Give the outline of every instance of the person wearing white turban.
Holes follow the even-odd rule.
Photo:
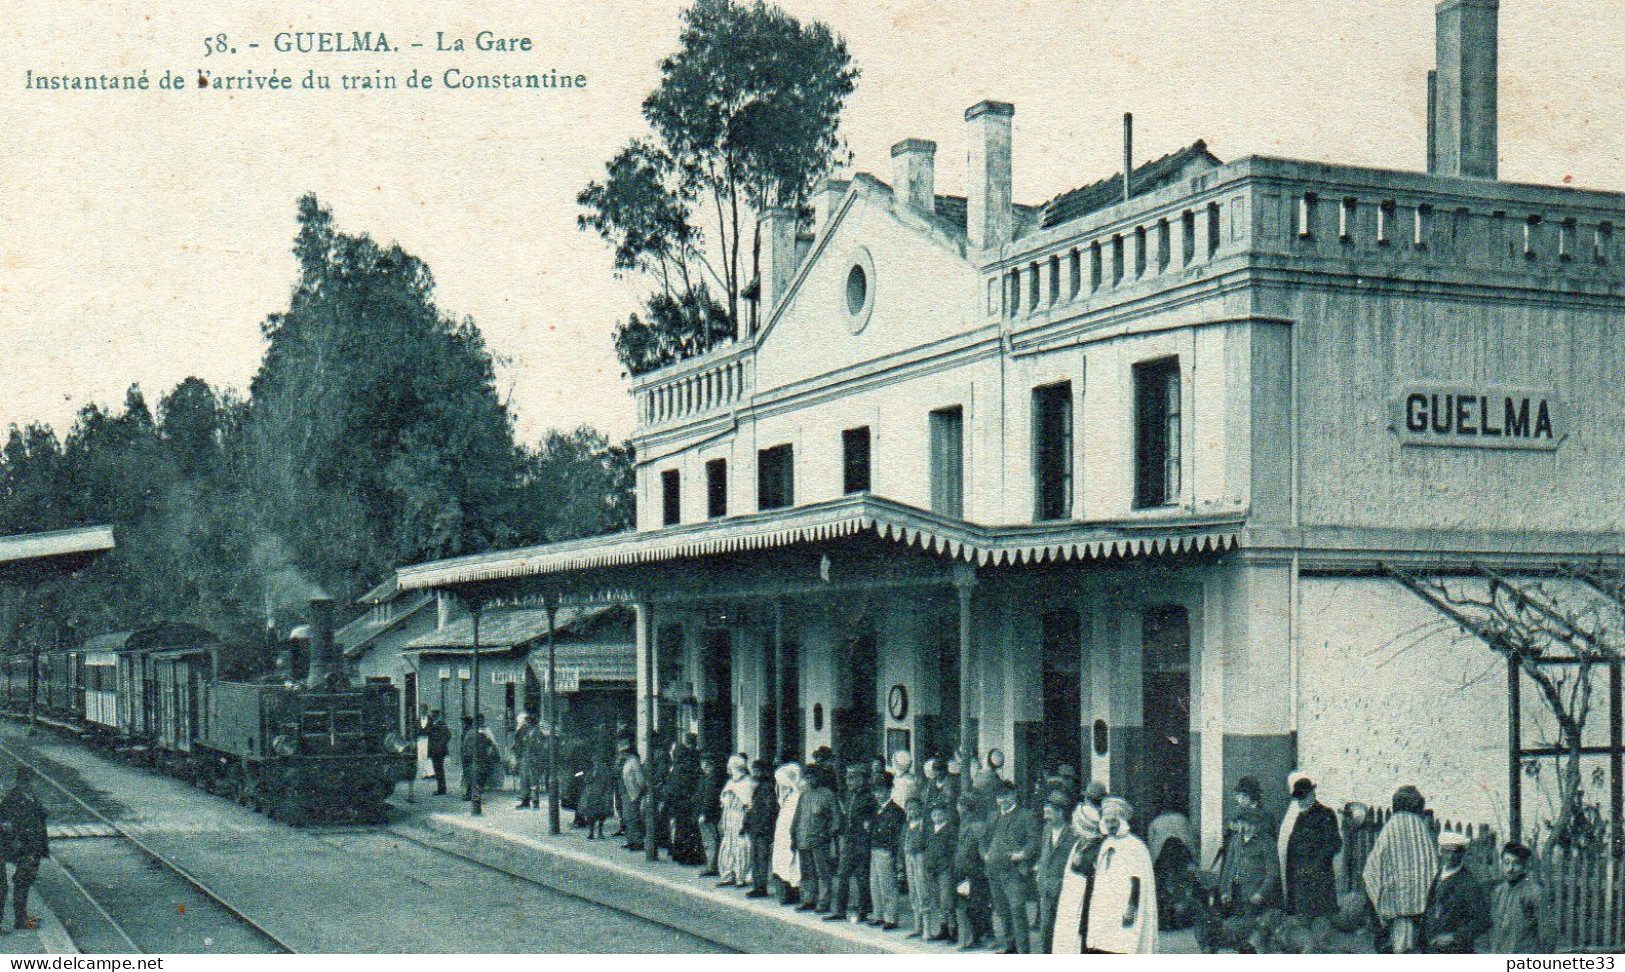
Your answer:
[[[1060,893],[1057,899],[1051,954],[1078,954],[1082,952],[1090,897],[1090,888],[1098,857],[1098,850],[1104,839],[1100,831],[1100,811],[1086,801],[1077,805],[1071,814],[1071,825],[1079,836],[1068,857]]]
[[[1089,952],[1123,954],[1153,954],[1157,951],[1158,917],[1153,863],[1146,845],[1129,830],[1132,806],[1120,797],[1109,797],[1102,803],[1100,829],[1104,838],[1099,849],[1089,902],[1086,947]]]

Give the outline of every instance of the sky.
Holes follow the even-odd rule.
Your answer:
[[[119,403],[132,382],[155,398],[189,375],[243,390],[260,360],[264,317],[288,306],[296,198],[315,191],[345,230],[399,243],[432,267],[442,310],[474,319],[502,360],[498,378],[525,441],[584,423],[624,438],[634,420],[610,336],[647,290],[640,281],[615,279],[606,245],[576,228],[576,195],[620,145],[646,131],[638,106],[658,80],[658,60],[676,47],[680,1],[261,4],[168,3],[162,13],[133,2],[32,4],[8,0],[0,44],[0,425],[44,420],[64,431],[85,402]],[[1204,138],[1222,160],[1258,153],[1400,169],[1420,169],[1425,155],[1425,73],[1433,62],[1432,0],[978,0],[974,2],[783,0],[782,7],[843,34],[863,75],[842,119],[856,168],[888,178],[891,144],[910,136],[938,142],[938,192],[963,191],[964,109],[986,97],[1015,103],[1015,199],[1033,204],[1119,168],[1122,111],[1134,112],[1139,161]],[[1501,178],[1625,191],[1625,29],[1620,0],[1506,0],[1501,15]],[[25,74],[141,72],[268,74],[273,68],[296,79],[294,92],[72,92],[25,90]],[[469,72],[555,70],[588,79],[573,91],[444,91],[438,83],[447,67]],[[282,32],[385,32],[400,53],[281,54],[273,45]],[[438,80],[434,90],[302,92],[297,82],[311,69],[328,75],[425,72]],[[472,51],[479,30],[532,40],[529,53]],[[238,53],[205,56],[205,39],[223,34]],[[466,52],[435,52],[437,34],[466,40]]]

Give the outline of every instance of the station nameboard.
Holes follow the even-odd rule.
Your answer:
[[[1393,398],[1393,419],[1390,427],[1399,437],[1403,445],[1534,450],[1556,450],[1568,433],[1567,416],[1558,397],[1549,389],[1486,386],[1416,385],[1399,386]]]

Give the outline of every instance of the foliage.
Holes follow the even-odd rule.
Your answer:
[[[761,241],[759,218],[776,206],[804,214],[816,183],[847,158],[839,132],[840,113],[858,78],[844,41],[821,23],[803,24],[775,5],[731,0],[698,0],[683,13],[678,50],[661,62],[661,81],[642,106],[654,137],[631,142],[606,164],[605,181],[592,183],[579,193],[579,227],[596,232],[614,247],[616,271],[635,271],[653,277],[663,308],[657,312],[652,299],[643,320],[635,316],[617,331],[617,352],[632,375],[704,351],[739,330],[740,303],[759,274]],[[745,273],[745,239],[749,238],[749,274]]]
[[[1558,796],[1552,819],[1544,823],[1552,845],[1573,849],[1595,849],[1603,840],[1608,825],[1587,789],[1584,767],[1587,722],[1595,707],[1599,670],[1625,658],[1625,570],[1609,565],[1566,565],[1553,578],[1512,577],[1484,565],[1475,565],[1453,577],[1430,575],[1388,565],[1382,570],[1499,655],[1513,663],[1535,691],[1557,730],[1556,748],[1561,749],[1556,776]],[[1541,778],[1539,764],[1531,759],[1523,767],[1526,777]],[[1600,790],[1602,782],[1593,775],[1592,784]]]
[[[403,563],[624,528],[631,508],[630,451],[585,428],[551,435],[539,450],[515,444],[509,412],[495,390],[495,362],[473,322],[444,315],[435,305],[429,267],[400,248],[336,230],[330,213],[307,195],[299,204],[295,251],[301,269],[287,309],[265,322],[266,352],[246,399],[192,376],[159,398],[155,415],[140,389],[132,386],[120,410],[86,406],[64,440],[43,424],[11,428],[0,453],[0,535],[106,522],[115,525],[119,548],[79,576],[0,592],[0,644],[48,644],[160,621],[193,621],[236,641],[254,636],[268,607],[303,615],[301,602],[319,586],[340,599],[352,598]]]

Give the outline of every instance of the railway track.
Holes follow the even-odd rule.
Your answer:
[[[47,790],[38,794],[55,824],[68,824],[52,838],[52,870],[42,870],[41,889],[59,881],[71,895],[54,894],[52,902],[69,933],[83,952],[160,953],[293,954],[296,950],[233,905],[187,869],[161,853],[61,781],[41,760],[30,758],[0,742],[0,761],[31,768]]]
[[[545,882],[510,869],[499,866],[436,843],[424,840],[398,827],[390,827],[377,832],[435,854],[456,860],[473,867],[541,888],[552,894],[571,899],[593,909],[600,909],[667,930],[685,938],[695,939],[726,953],[743,954],[741,949],[697,932],[693,929],[662,920],[645,913],[610,903],[598,897],[582,895],[555,883]]]

